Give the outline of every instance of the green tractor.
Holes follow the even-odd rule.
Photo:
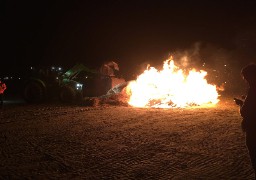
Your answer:
[[[70,103],[78,102],[82,101],[84,97],[96,97],[104,95],[112,88],[112,80],[110,76],[101,74],[101,73],[90,69],[81,64],[77,64],[72,68],[64,73],[51,69],[52,70],[47,69],[35,71],[30,76],[25,83],[23,92],[24,98],[27,102],[36,103],[42,102],[46,100],[59,98],[61,102]]]

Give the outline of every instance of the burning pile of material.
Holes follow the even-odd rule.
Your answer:
[[[216,85],[209,84],[205,78],[208,73],[202,70],[198,71],[194,69],[187,73],[175,65],[173,60],[166,60],[163,65],[163,69],[160,71],[152,67],[148,67],[142,74],[138,76],[136,80],[129,83],[126,89],[126,93],[130,96],[128,102],[131,106],[138,107],[145,107],[166,108],[181,107],[202,106],[212,106],[218,103],[218,94]]]
[[[93,107],[101,105],[111,105],[124,106],[128,106],[128,97],[126,93],[125,92],[125,87],[126,87],[128,83],[123,80],[120,80],[121,83],[118,84],[111,89],[109,90],[107,94],[100,97],[88,97],[83,100],[83,105],[88,106],[93,106]]]

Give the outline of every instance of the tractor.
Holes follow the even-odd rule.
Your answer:
[[[47,68],[46,69],[34,70],[27,79],[24,84],[23,93],[24,98],[27,102],[36,103],[42,102],[50,99],[54,99],[58,98],[62,102],[68,103],[72,103],[81,101],[85,97],[98,97],[106,94],[112,87],[112,80],[111,76],[103,74],[95,70],[92,70],[86,67],[82,64],[78,64],[64,73],[54,68],[51,69]]]

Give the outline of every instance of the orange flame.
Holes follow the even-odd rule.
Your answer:
[[[147,68],[142,74],[138,76],[136,80],[129,83],[126,89],[126,93],[131,97],[128,102],[131,106],[138,107],[147,107],[164,108],[181,107],[202,106],[212,106],[218,103],[218,98],[219,96],[215,85],[208,84],[205,78],[207,72],[200,70],[201,71],[191,70],[186,76],[183,70],[176,66],[175,65],[173,60],[165,60],[163,66],[163,70],[159,71],[153,67]]]

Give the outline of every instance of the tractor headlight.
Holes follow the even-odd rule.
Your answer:
[[[83,84],[77,83],[76,86],[77,91],[78,90],[82,90]]]

